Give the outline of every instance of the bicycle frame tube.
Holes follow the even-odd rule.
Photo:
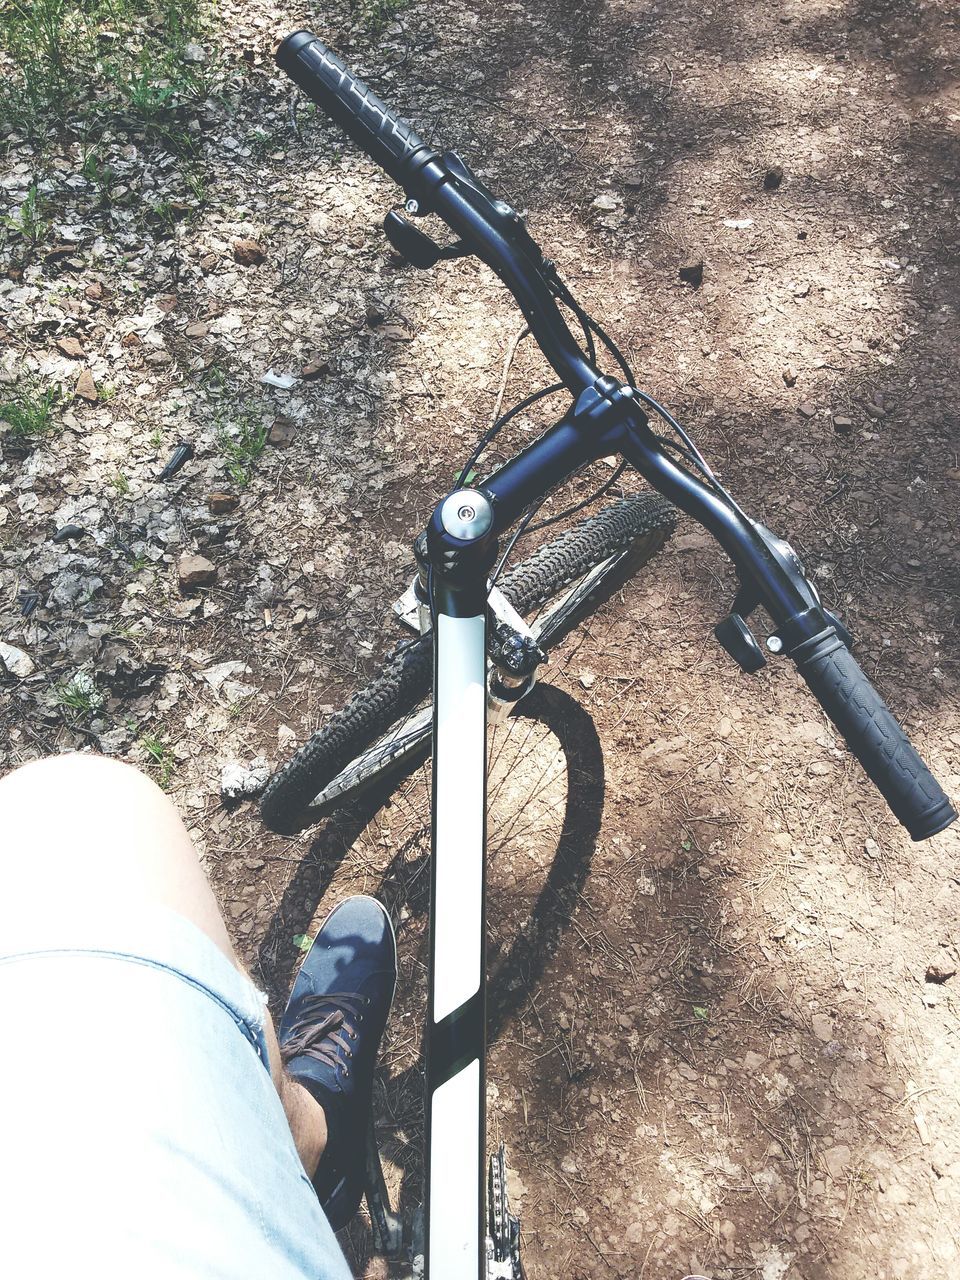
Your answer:
[[[481,494],[465,492],[449,497],[435,515],[428,533],[434,637],[434,726],[429,994],[427,1027],[425,1276],[434,1280],[483,1280],[486,1270],[484,1176],[485,1150],[485,953],[486,667],[486,576],[496,544],[491,535],[492,509]]]

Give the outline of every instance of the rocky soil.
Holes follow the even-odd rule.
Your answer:
[[[341,3],[281,13],[259,1],[221,6],[191,57],[205,60],[212,88],[181,120],[196,145],[189,165],[162,143],[116,128],[99,143],[109,177],[93,178],[76,130],[39,146],[13,134],[0,164],[0,213],[19,227],[32,186],[43,197],[44,235],[7,234],[0,288],[0,402],[55,390],[52,429],[25,441],[0,424],[0,766],[67,749],[100,749],[148,768],[185,812],[243,958],[281,1004],[303,939],[341,891],[382,892],[397,919],[403,977],[377,1101],[392,1185],[417,1198],[425,876],[422,790],[291,840],[269,834],[245,796],[366,677],[394,636],[389,608],[410,577],[409,544],[495,411],[550,378],[541,358],[522,343],[502,379],[521,321],[490,271],[469,260],[419,273],[386,249],[379,222],[398,196],[388,180],[292,94],[271,63],[280,36],[311,23],[429,136],[461,150],[489,184],[519,206],[578,297],[623,343],[644,387],[678,413],[745,507],[792,541],[857,638],[859,656],[949,791],[960,795],[958,310],[960,47],[955,7],[936,0],[797,0],[762,3],[412,4],[375,22]],[[555,799],[494,865],[490,1132],[507,1139],[530,1276],[676,1278],[694,1270],[719,1280],[931,1280],[960,1262],[959,836],[914,846],[897,826],[792,671],[773,661],[758,677],[740,675],[710,634],[731,603],[734,579],[708,537],[687,521],[656,561],[553,656],[536,714]],[[518,418],[499,450],[502,458],[563,409],[558,401]],[[360,1274],[383,1275],[361,1219],[349,1238]],[[521,811],[535,802],[512,782],[503,792]]]

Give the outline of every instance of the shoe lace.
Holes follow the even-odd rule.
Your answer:
[[[349,1059],[354,1055],[350,1044],[358,1038],[356,1027],[363,1017],[361,1010],[368,1002],[367,997],[342,993],[305,996],[294,1022],[281,1047],[281,1060],[285,1064],[293,1057],[306,1054],[331,1067],[337,1067],[339,1054],[343,1051]]]

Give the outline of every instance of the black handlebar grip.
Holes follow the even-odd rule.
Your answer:
[[[276,58],[278,65],[379,165],[397,182],[404,186],[419,166],[412,163],[415,157],[424,160],[433,154],[411,125],[396,115],[330,50],[310,32],[300,31],[287,37],[278,48]]]
[[[910,742],[873,685],[832,627],[800,645],[790,653],[806,682],[889,805],[890,809],[916,842],[942,831],[958,817],[955,809]]]

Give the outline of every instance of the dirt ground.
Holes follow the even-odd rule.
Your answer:
[[[386,251],[379,222],[396,197],[390,182],[305,108],[292,116],[271,52],[286,31],[312,24],[429,136],[461,150],[491,186],[519,206],[578,297],[623,342],[645,387],[676,411],[744,506],[791,540],[856,637],[864,664],[949,792],[960,795],[960,433],[957,416],[960,146],[960,16],[933,0],[792,0],[788,3],[413,3],[375,35],[342,4],[283,12],[257,1],[223,4],[202,47],[222,86],[187,122],[199,140],[202,194],[161,146],[107,139],[114,179],[127,196],[106,204],[80,172],[81,144],[69,135],[43,157],[14,136],[0,167],[1,200],[14,211],[41,173],[58,251],[25,256],[9,243],[0,286],[0,378],[74,387],[87,370],[98,396],[64,404],[60,433],[25,453],[4,442],[0,476],[0,637],[30,661],[2,683],[0,764],[7,767],[55,750],[96,748],[142,764],[163,782],[189,821],[243,958],[281,1005],[299,947],[341,891],[381,893],[398,923],[402,994],[388,1034],[377,1101],[390,1181],[416,1199],[425,898],[423,787],[292,840],[266,833],[252,804],[226,809],[219,793],[224,763],[282,759],[365,678],[395,635],[388,608],[409,577],[409,543],[493,413],[519,317],[489,270],[469,261],[418,273]],[[658,559],[554,654],[535,707],[539,802],[506,787],[537,837],[510,827],[492,871],[490,1139],[506,1138],[529,1275],[660,1280],[698,1272],[718,1280],[927,1280],[960,1267],[960,1017],[954,971],[960,963],[960,838],[952,832],[915,847],[890,816],[792,670],[780,663],[744,677],[711,637],[733,598],[733,575],[710,539],[687,520]],[[509,373],[505,404],[549,379],[541,358],[521,344]],[[216,567],[212,586],[182,591],[177,562],[197,552]],[[243,485],[236,448],[264,425],[273,436]],[[381,1275],[361,1219],[349,1240],[360,1274]],[[195,454],[170,482],[156,478],[179,440]],[[551,417],[547,409],[520,419],[502,457]],[[704,260],[699,288],[677,274],[690,256]],[[210,493],[237,496],[234,511],[211,513]],[[237,240],[257,241],[256,262],[237,262]],[[262,383],[266,372],[293,375],[286,390]]]

